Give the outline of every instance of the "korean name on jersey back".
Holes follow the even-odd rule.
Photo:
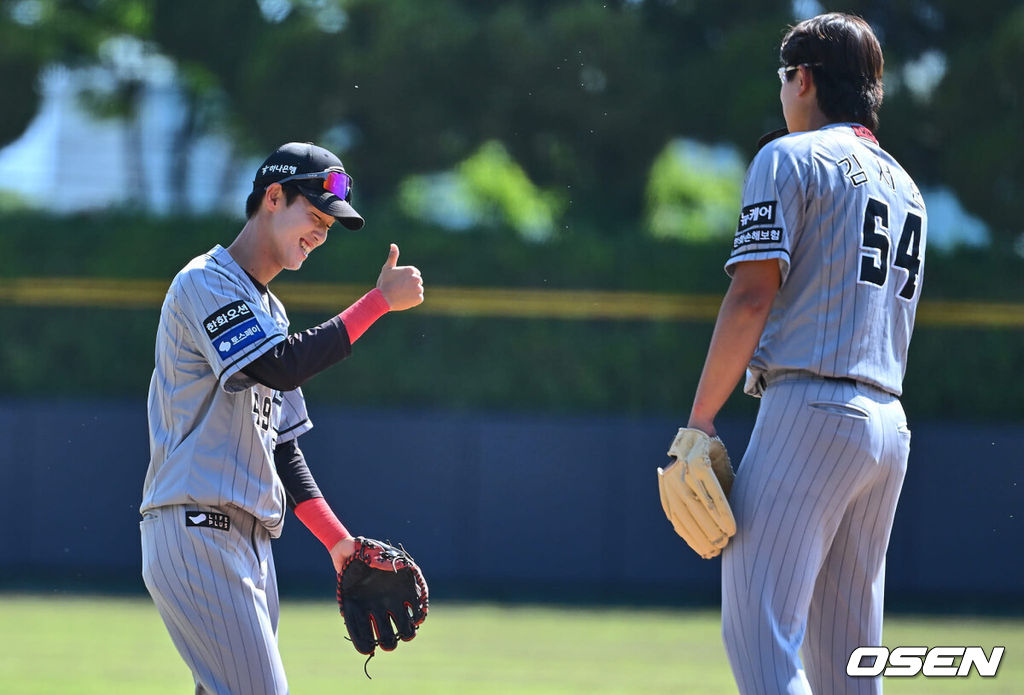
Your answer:
[[[265,332],[249,307],[244,301],[239,300],[222,307],[206,318],[203,323],[209,339],[222,357],[228,357],[244,347],[265,336]]]

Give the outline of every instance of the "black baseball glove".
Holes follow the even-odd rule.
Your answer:
[[[759,139],[756,146],[756,150],[759,151],[771,141],[789,134],[788,128],[783,127],[764,134]]]
[[[387,651],[396,649],[399,637],[404,641],[413,640],[419,625],[424,621],[428,611],[428,588],[420,569],[405,550],[380,541],[356,537],[356,551],[346,561],[338,575],[337,596],[340,611],[355,649],[362,654],[372,656],[377,645]]]

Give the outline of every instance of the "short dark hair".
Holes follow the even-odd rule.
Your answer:
[[[857,122],[873,131],[878,127],[878,113],[883,97],[883,57],[880,45],[869,24],[860,17],[842,13],[827,13],[805,20],[790,28],[781,43],[780,60],[784,66],[808,65],[813,74],[817,90],[818,105],[826,116],[833,121],[846,121]]]
[[[251,219],[255,215],[259,208],[266,190],[264,188],[253,192],[247,197],[245,205],[245,214],[247,219]],[[297,196],[301,193],[297,186],[292,185],[292,183],[286,183],[280,185],[284,193],[287,206],[291,206]]]

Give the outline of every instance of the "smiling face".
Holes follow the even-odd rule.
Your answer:
[[[280,186],[275,185],[276,190],[268,190],[268,208],[271,224],[271,245],[270,252],[276,265],[284,269],[295,270],[299,269],[312,251],[326,241],[329,229],[335,221],[334,217],[322,212],[315,207],[300,193],[289,205]]]

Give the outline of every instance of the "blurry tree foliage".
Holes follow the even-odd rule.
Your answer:
[[[4,105],[0,112],[0,144],[10,143],[22,134],[39,108],[39,75],[47,65],[57,62],[73,66],[95,62],[100,41],[107,32],[135,32],[141,29],[135,22],[126,26],[119,12],[111,13],[108,8],[99,8],[97,2],[58,0],[3,0],[0,4],[0,78],[4,87]]]
[[[647,225],[653,236],[691,241],[705,241],[726,235],[731,239],[734,230],[745,168],[734,148],[712,147],[688,140],[679,139],[671,141],[656,158],[651,168],[647,189]]]
[[[544,191],[534,185],[499,141],[488,141],[451,171],[428,175],[413,175],[402,181],[399,190],[399,205],[409,216],[434,222],[447,229],[463,229],[485,227],[511,228],[524,239],[536,242],[548,241],[555,235],[557,225],[568,203],[566,196],[557,191]]]
[[[0,4],[0,71],[8,94],[0,118],[0,144],[20,135],[37,107],[37,73],[49,62],[85,63],[111,37],[132,35],[174,60],[194,117],[185,119],[176,149],[184,155],[203,131],[226,130],[242,155],[262,154],[283,141],[313,139],[339,149],[357,178],[360,200],[367,207],[392,200],[406,177],[454,169],[491,141],[499,143],[539,190],[560,192],[569,203],[560,222],[616,234],[644,215],[649,169],[673,137],[735,144],[748,157],[759,134],[782,124],[775,70],[782,31],[802,8],[840,9],[831,3],[755,0],[700,2],[677,0],[508,0],[496,4],[464,0],[268,0],[3,0]],[[944,185],[956,191],[969,211],[991,225],[997,243],[1008,246],[1021,231],[1017,191],[1024,187],[1022,104],[1024,93],[1024,6],[1017,0],[963,3],[958,0],[847,0],[841,9],[861,14],[877,29],[886,53],[886,98],[879,138],[923,185]]]

